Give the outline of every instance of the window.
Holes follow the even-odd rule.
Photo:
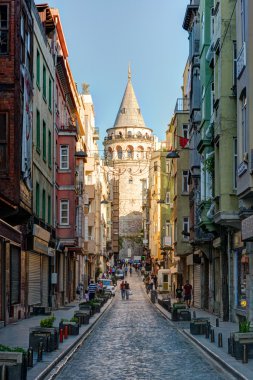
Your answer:
[[[46,124],[44,120],[43,121],[43,160],[46,161],[46,149],[47,151],[46,147],[47,149],[46,142]]]
[[[128,137],[131,137],[132,135],[132,131],[128,131],[127,133]]]
[[[45,101],[46,99],[46,68],[43,64],[43,97]]]
[[[212,116],[214,112],[215,94],[215,92],[214,83],[212,80],[211,84],[210,89],[211,87],[211,95],[210,93],[211,99],[211,105],[210,109],[211,115]]]
[[[182,127],[182,134],[184,138],[188,139],[189,137],[189,125],[187,124],[183,124]]]
[[[237,189],[237,138],[235,138],[237,137],[233,138],[233,168],[234,179],[233,184],[234,189]]]
[[[36,63],[36,82],[38,87],[40,88],[40,54],[39,50],[37,50]]]
[[[117,153],[118,159],[122,159],[122,147],[117,147]]]
[[[44,189],[43,188],[42,195],[42,218],[45,223],[46,220],[46,193]]]
[[[154,163],[154,171],[158,171],[158,163],[156,160]]]
[[[48,195],[48,210],[47,221],[50,226],[51,223],[51,197],[52,196]]]
[[[170,204],[170,193],[168,192],[166,192],[165,201],[166,204]]]
[[[69,201],[67,200],[61,200],[60,203],[60,224],[63,225],[69,225]]]
[[[69,146],[67,145],[61,145],[60,148],[60,169],[69,169]]]
[[[9,52],[9,10],[8,5],[0,5],[0,55],[7,55]]]
[[[38,182],[36,184],[36,216],[38,216],[39,218],[40,214],[40,186]]]
[[[133,184],[133,178],[131,177],[129,177],[129,184]]]
[[[247,137],[248,139],[247,132],[247,121],[246,117],[247,105],[247,100],[246,93],[244,92],[241,98],[241,116],[242,134],[242,154],[244,155],[247,151]]]
[[[188,240],[189,238],[189,217],[184,217],[183,220],[183,232],[184,234],[183,233],[184,240]]]
[[[36,115],[36,148],[39,153],[40,151],[40,114],[39,110],[37,110]]]
[[[7,172],[7,163],[8,145],[8,120],[7,113],[0,113],[0,173]]]
[[[233,60],[233,89],[234,91],[237,83],[237,45],[236,41],[233,41],[233,58],[232,56]]]
[[[50,104],[48,104],[50,112],[52,109],[52,81],[50,77],[49,79],[49,91],[48,102]]]
[[[182,174],[182,191],[183,193],[187,193],[189,192],[188,177],[188,171],[183,171]]]
[[[48,165],[51,169],[52,163],[52,138],[51,131],[48,131]]]
[[[241,37],[242,45],[245,41],[245,0],[241,0]]]

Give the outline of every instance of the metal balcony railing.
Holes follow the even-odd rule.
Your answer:
[[[187,98],[178,98],[176,102],[176,103],[174,111],[175,113],[184,112],[188,112],[190,108],[189,99]]]

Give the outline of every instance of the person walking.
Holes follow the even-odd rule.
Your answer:
[[[127,276],[128,270],[127,264],[124,269],[124,273],[126,277]]]
[[[95,284],[93,279],[92,278],[88,287],[89,296],[89,300],[93,300],[95,298],[95,294],[97,290],[97,285]]]
[[[132,275],[132,266],[130,266],[129,272],[130,274],[130,278]]]
[[[183,289],[181,284],[180,283],[176,289],[176,297],[178,302],[181,302],[183,295]]]
[[[124,300],[126,295],[125,284],[123,280],[120,285],[121,294],[122,300]]]
[[[129,300],[130,286],[128,282],[126,280],[125,282],[125,288],[126,296],[126,300]]]
[[[189,282],[189,280],[186,280],[186,284],[184,286],[184,299],[186,303],[186,305],[189,309],[191,305],[192,293],[192,286]]]

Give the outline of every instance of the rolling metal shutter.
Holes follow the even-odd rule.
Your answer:
[[[42,296],[42,305],[44,306],[48,306],[48,301],[49,293],[48,295],[49,289],[49,258],[46,256],[42,256]]]
[[[20,279],[21,263],[20,248],[19,248],[15,246],[11,246],[10,267],[10,300],[12,305],[15,304],[19,303],[20,299]]]
[[[194,284],[193,282],[194,307],[201,308],[201,264],[194,264]]]
[[[41,257],[40,259],[40,254],[37,254],[29,252],[28,261],[28,305],[33,305],[40,304],[41,302],[41,272],[40,263]]]

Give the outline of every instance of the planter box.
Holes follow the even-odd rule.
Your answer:
[[[243,345],[245,344],[247,345],[248,353],[248,358],[252,359],[253,357],[253,332],[249,332],[245,333],[236,332],[232,334],[231,333],[232,344],[231,342],[232,348],[232,350],[231,355],[235,357],[238,361],[243,359]]]
[[[65,323],[64,321],[59,323],[59,329],[64,329],[65,326],[68,326],[68,334],[71,335],[78,335],[79,333],[79,324],[78,324],[74,322],[70,322],[66,321]]]
[[[209,322],[209,318],[195,318],[197,319],[193,319],[193,320],[190,324],[190,333],[193,335],[204,335],[206,332],[207,322]]]
[[[2,371],[3,366],[5,366],[6,370],[6,378],[9,379],[26,380],[27,378],[27,360],[25,356],[21,353],[17,352],[0,352],[0,374]]]
[[[90,313],[90,315],[93,315],[93,311],[91,305],[87,303],[81,303],[83,304],[79,304],[79,310],[81,310],[86,311]]]
[[[32,314],[35,315],[51,315],[51,308],[43,306],[33,306],[33,310]]]
[[[79,319],[79,323],[80,325],[83,324],[89,324],[90,314],[86,312],[84,311],[86,310],[79,310],[74,313],[74,317],[75,317]]]
[[[43,350],[49,352],[58,349],[59,345],[59,334],[58,329],[54,328],[56,327],[51,328],[47,328],[35,327],[36,328],[31,328],[29,334],[29,347],[32,347],[35,352],[39,351],[38,350],[39,343],[42,342],[43,344]]]

